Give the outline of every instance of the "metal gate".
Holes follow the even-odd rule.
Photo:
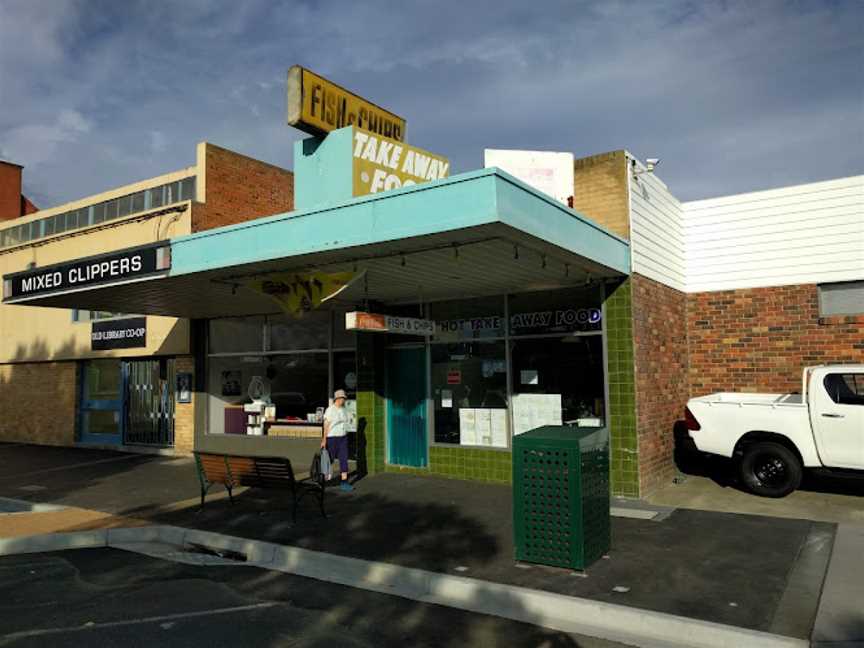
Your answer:
[[[125,409],[124,444],[160,446],[165,447],[174,445],[174,403],[175,362],[173,358],[162,358],[155,360],[144,360],[124,361],[123,366],[123,375],[126,386],[125,392],[127,401]]]

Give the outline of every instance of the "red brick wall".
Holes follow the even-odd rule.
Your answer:
[[[17,218],[22,215],[22,202],[21,197],[22,181],[22,168],[16,165],[0,161],[0,221]]]
[[[688,350],[687,345],[687,299],[684,293],[638,274],[632,274],[634,356],[636,392],[636,427],[638,440],[640,491],[642,496],[671,481],[675,471],[673,459],[674,440],[673,429],[675,422],[681,418],[688,398],[687,381]]]
[[[197,203],[192,210],[192,232],[238,223],[260,217],[291,211],[294,207],[294,177],[292,172],[207,143],[205,153],[206,194],[203,205]]]
[[[812,284],[688,294],[687,315],[689,339],[689,388],[693,397],[720,391],[738,391],[780,393],[801,390],[801,369],[806,365],[833,363],[864,363],[864,317],[843,317],[819,318],[817,285]]]

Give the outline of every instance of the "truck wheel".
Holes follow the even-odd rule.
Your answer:
[[[740,464],[740,475],[744,484],[749,491],[759,496],[776,498],[783,497],[794,491],[800,485],[803,473],[803,468],[801,462],[794,452],[780,443],[768,442],[759,442],[749,445],[744,451],[744,455]]]

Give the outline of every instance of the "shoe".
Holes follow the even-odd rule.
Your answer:
[[[346,492],[350,492],[354,490],[352,485],[346,481],[342,481],[340,485],[340,490]]]

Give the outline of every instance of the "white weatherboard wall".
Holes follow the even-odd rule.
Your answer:
[[[695,292],[786,285],[821,283],[864,279],[864,175],[827,181],[683,203],[686,240],[687,292]]]
[[[681,291],[686,288],[685,235],[681,204],[658,177],[645,171],[645,167],[637,160],[635,166],[631,165],[632,156],[628,154],[631,223],[630,227],[632,271]]]

